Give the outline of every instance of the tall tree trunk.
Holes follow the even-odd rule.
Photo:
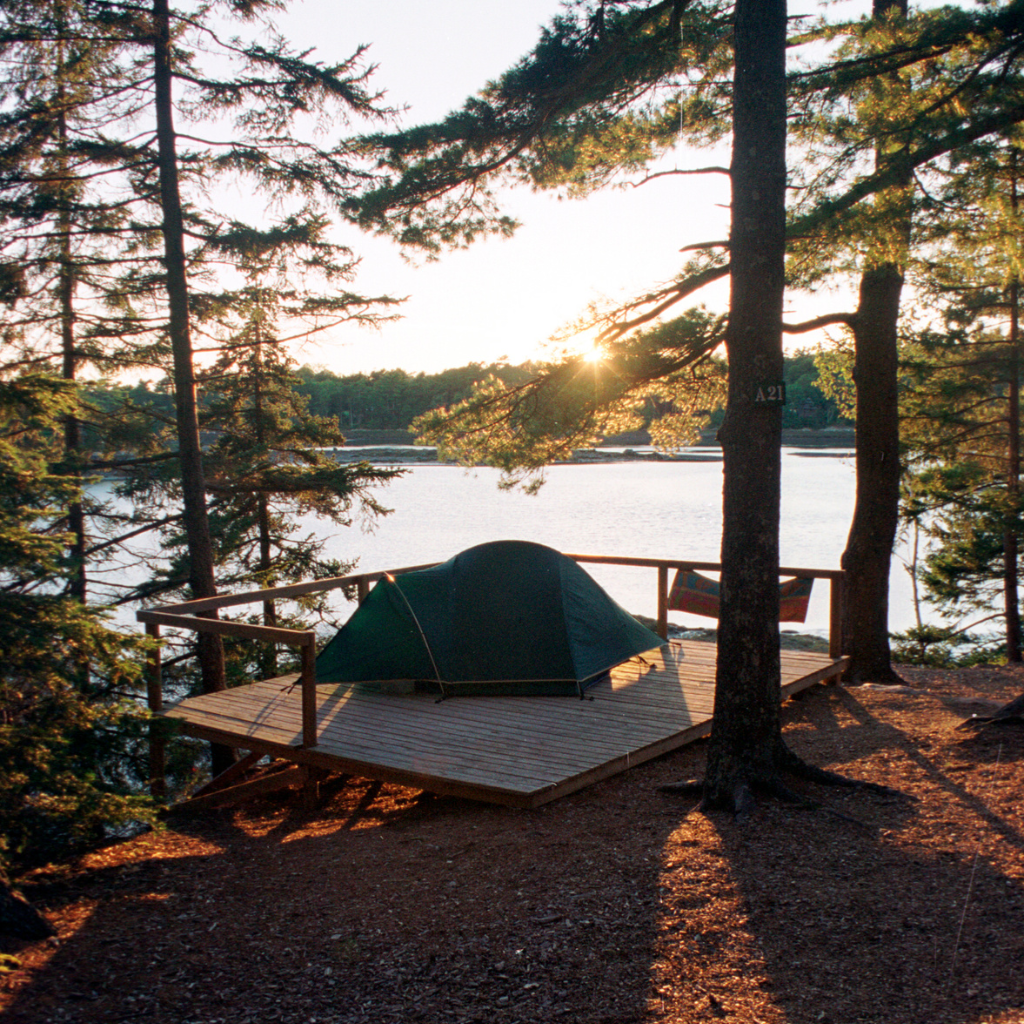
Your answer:
[[[60,207],[58,215],[58,298],[61,333],[62,375],[64,380],[75,381],[77,374],[77,354],[75,342],[75,318],[74,299],[76,284],[71,240],[73,190],[68,159],[68,144],[65,49],[66,45],[63,3],[56,6],[57,32],[55,70],[57,113],[59,196]],[[70,596],[83,604],[87,601],[86,530],[84,507],[79,498],[68,506],[68,530],[72,539],[69,552],[73,565],[69,586]],[[64,422],[64,450],[66,463],[74,468],[75,474],[80,477],[81,453],[81,424],[77,415],[69,413]]]
[[[259,568],[261,576],[261,586],[267,587],[272,566],[272,540],[269,501],[267,493],[261,491],[256,494],[259,541]],[[255,435],[257,446],[262,452],[266,442],[263,399],[263,370],[261,325],[257,322],[254,361],[254,401]],[[277,656],[275,643],[266,643],[261,655],[260,668],[262,679],[273,678],[277,673]],[[263,601],[263,624],[269,626],[278,626],[278,621],[275,601]]]
[[[856,497],[854,514],[841,564],[846,572],[846,596],[843,622],[844,652],[852,658],[848,676],[853,681],[894,682],[900,680],[891,665],[888,629],[889,580],[891,557],[898,525],[900,472],[897,384],[897,324],[903,280],[902,271],[888,262],[863,273],[854,331],[856,350],[855,380],[857,399],[856,434]]]
[[[272,551],[269,501],[266,492],[258,492],[257,497],[257,507],[259,538],[259,567],[262,579],[267,581],[272,565]],[[263,647],[260,658],[260,667],[261,677],[265,679],[277,676],[277,658],[276,645],[269,641]],[[263,624],[269,626],[278,626],[278,620],[275,601],[269,600],[263,602]]]
[[[77,373],[77,364],[74,329],[75,320],[73,299],[74,287],[74,274],[70,249],[70,223],[62,211],[59,224],[60,245],[59,295],[62,345],[62,375],[65,380],[75,381]],[[73,565],[69,586],[70,596],[81,603],[86,603],[88,582],[86,563],[86,526],[84,508],[81,500],[77,498],[68,505],[68,530],[72,538],[69,552]],[[64,420],[64,447],[65,461],[72,467],[76,476],[81,477],[82,438],[80,418],[71,412]]]
[[[856,500],[852,522],[841,564],[847,572],[843,627],[843,651],[852,658],[847,677],[852,681],[899,682],[899,677],[892,668],[888,629],[889,582],[891,558],[898,526],[900,472],[897,382],[898,366],[898,321],[903,283],[903,267],[889,260],[874,261],[869,252],[867,269],[862,273],[858,307],[853,327],[855,344],[856,432]],[[873,18],[883,18],[895,12],[904,19],[907,14],[907,0],[873,0]],[[891,230],[909,245],[910,219],[909,210],[902,223]],[[893,191],[909,189],[913,180],[910,173]],[[876,168],[885,163],[885,151],[876,148]]]
[[[193,360],[190,335],[187,274],[183,219],[179,188],[171,85],[170,22],[168,0],[154,0],[154,80],[160,190],[169,317],[169,333],[173,356],[177,431],[184,511],[184,523],[189,559],[189,585],[194,598],[215,596],[214,551],[207,512],[205,482],[197,414]],[[223,648],[219,637],[199,633],[197,644],[204,694],[226,689]],[[214,773],[231,761],[229,749],[214,747]]]
[[[1007,496],[1011,521],[1005,530],[1003,559],[1005,636],[1008,663],[1018,663],[1022,661],[1018,579],[1019,565],[1019,549],[1017,519],[1020,500],[1020,389],[1019,326],[1019,284],[1015,279],[1010,285],[1010,359],[1008,415]]]
[[[719,433],[724,459],[724,485],[721,592],[715,708],[704,783],[704,807],[742,809],[752,787],[770,781],[777,773],[781,753],[778,609],[781,406],[764,400],[783,379],[782,328],[785,245],[785,153],[786,107],[785,86],[786,0],[737,0],[735,18],[735,62],[730,249],[731,295],[727,341],[729,381],[726,415]]]
[[[1006,482],[1010,521],[1004,531],[1003,574],[1004,609],[1007,662],[1018,663],[1022,661],[1018,579],[1019,561],[1018,522],[1020,491],[1020,386],[1019,313],[1019,278],[1015,272],[1008,289],[1010,313],[1009,345],[1010,349],[1009,374],[1007,474]],[[1010,155],[1011,187],[1011,208],[1015,221],[1018,208],[1017,149],[1011,146]]]

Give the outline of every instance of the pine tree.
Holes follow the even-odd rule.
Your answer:
[[[1021,23],[1014,3],[974,13],[945,9],[905,19],[900,5],[880,1],[871,22],[841,26],[824,24],[804,30],[798,41],[850,39],[848,47],[819,65],[789,74],[790,110],[794,136],[807,149],[801,196],[790,217],[791,281],[810,288],[832,274],[855,272],[862,276],[859,308],[785,328],[794,333],[831,323],[846,323],[858,337],[861,399],[859,499],[844,564],[854,579],[846,631],[857,674],[891,678],[886,622],[889,563],[897,521],[899,471],[896,410],[896,325],[907,258],[912,207],[908,186],[914,175],[974,141],[1005,129],[1024,115],[1017,90],[1004,87],[1019,74]],[[578,196],[646,166],[680,135],[697,142],[718,139],[728,129],[730,92],[722,82],[732,54],[729,9],[712,4],[573,5],[545,32],[534,53],[440,124],[373,139],[392,178],[361,203],[362,218],[406,244],[436,249],[511,226],[496,216],[487,187],[495,182],[521,181]],[[536,469],[561,438],[583,437],[618,404],[623,388],[594,389],[592,402],[576,405],[575,424],[542,413],[557,403],[575,366],[568,360],[544,370],[528,388],[505,392],[491,386],[444,427],[436,416],[425,422],[431,437],[451,442],[459,431],[494,432],[494,459],[505,468]],[[728,246],[717,242],[686,247],[700,252],[676,280],[606,315],[580,322],[599,331],[599,345],[611,345],[730,271]],[[531,405],[541,410],[536,434],[557,423],[552,443],[535,440],[524,425],[519,430],[531,443],[509,444],[504,425],[523,422]],[[701,363],[710,352],[683,348],[665,360],[666,373]],[[462,443],[478,457],[487,446],[486,438]],[[612,364],[619,373],[629,368],[612,349]],[[861,173],[865,159],[874,161],[872,173]]]
[[[107,92],[94,80],[73,111],[80,118],[92,118],[92,131],[76,165],[80,174],[60,187],[81,190],[84,178],[109,206],[119,200],[123,218],[120,250],[112,254],[124,273],[101,297],[122,319],[131,318],[130,337],[156,359],[171,355],[176,401],[176,452],[189,556],[185,569],[195,597],[214,594],[216,554],[209,528],[197,413],[194,338],[203,316],[226,300],[222,294],[206,295],[197,280],[211,260],[233,263],[249,258],[255,249],[287,266],[290,252],[306,247],[300,269],[330,285],[351,272],[353,261],[346,247],[324,239],[328,217],[363,179],[347,149],[320,147],[294,130],[296,122],[315,116],[323,128],[333,118],[386,116],[367,89],[360,51],[339,65],[325,66],[292,51],[263,18],[274,3],[213,4],[196,13],[172,10],[166,0],[155,0],[150,11],[119,3],[79,7],[56,28],[55,10],[63,17],[72,0],[47,6],[24,5],[7,33],[12,46],[48,46],[56,34],[67,48],[106,47],[111,87]],[[210,210],[209,183],[225,176],[247,177],[253,190],[284,210],[274,223],[255,229]],[[225,684],[218,639],[204,635],[198,643],[207,689],[216,690]],[[257,23],[259,38],[251,42],[220,39],[213,24],[221,16]],[[364,314],[373,301],[344,290],[320,310]],[[197,132],[181,153],[176,119],[205,125],[212,142],[199,142]],[[116,320],[92,325],[94,338],[116,334]],[[163,294],[155,313],[140,317],[139,308]],[[12,167],[17,174],[25,162],[14,152]],[[81,174],[102,164],[103,176]],[[153,134],[137,129],[148,122]]]
[[[325,522],[347,528],[357,516],[367,521],[388,512],[373,492],[402,473],[398,470],[375,467],[367,463],[339,464],[326,449],[345,443],[337,420],[311,415],[307,398],[298,393],[295,365],[276,329],[278,317],[297,317],[302,311],[323,313],[322,305],[335,302],[289,292],[259,282],[257,275],[242,292],[234,293],[221,326],[227,333],[215,364],[202,374],[204,401],[199,413],[201,430],[216,438],[205,453],[206,483],[219,577],[224,585],[268,588],[292,582],[342,575],[354,565],[323,557]],[[249,676],[257,670],[264,679],[279,674],[273,647],[262,652],[259,664],[245,666]],[[288,622],[296,628],[305,628],[310,613],[324,611],[321,605],[309,602]],[[279,625],[279,612],[273,602],[266,602],[261,619],[265,625]],[[319,528],[309,533],[300,523],[308,514],[316,517]],[[178,575],[172,563],[170,578]]]
[[[511,226],[494,214],[488,183],[519,180],[578,193],[643,166],[680,130],[692,138],[719,138],[728,128],[732,100],[734,146],[750,130],[761,145],[757,158],[772,168],[784,141],[768,147],[757,135],[757,119],[776,109],[742,110],[751,122],[740,127],[742,61],[775,60],[786,44],[740,57],[740,31],[751,8],[679,3],[572,5],[544,34],[534,53],[443,122],[372,140],[393,177],[361,204],[363,219],[405,243],[434,248],[470,240],[485,230],[506,231]],[[795,118],[814,119],[818,105],[843,103],[851,89],[941,58],[970,42],[971,56],[959,85],[922,110],[890,107],[885,139],[852,125],[832,166],[789,227],[789,234],[827,247],[832,229],[864,217],[871,195],[902,194],[913,171],[1024,116],[1015,91],[999,106],[991,105],[1000,77],[1017,66],[1021,26],[1014,4],[970,16],[948,12],[915,26],[916,31],[869,52],[794,73],[789,80]],[[747,692],[749,745],[740,737],[743,703],[725,713],[706,790],[709,805],[744,803],[751,780],[774,787],[783,768],[812,774],[786,751],[777,735],[777,706],[769,708],[777,657],[765,631],[776,631],[764,585],[771,562],[771,497],[777,493],[769,451],[759,449],[767,473],[748,477],[740,445],[729,451],[730,416],[722,430],[727,472],[723,574],[732,595],[724,606],[721,631],[731,642],[720,654],[720,686],[730,693],[737,679],[755,688]],[[733,420],[751,426],[745,406],[754,380],[781,379],[781,355],[770,340],[775,306],[748,277],[749,263],[736,270],[738,244],[749,261],[748,225],[764,232],[767,286],[782,288],[775,278],[774,191],[762,192],[763,207],[745,208],[757,169],[744,181],[749,154],[734,150],[731,242],[698,245],[701,255],[673,284],[651,292],[614,313],[600,341],[615,341],[654,320],[709,281],[731,274],[733,295],[727,338]],[[531,404],[540,410],[541,427],[566,436],[574,425],[549,412],[577,367],[571,358],[523,391],[503,397],[494,387],[475,405],[459,410],[468,429],[494,433],[494,457],[525,465],[530,445],[509,454],[508,427]],[[874,320],[886,336],[867,340],[867,349],[892,356],[896,313],[885,311],[903,284],[898,261],[881,252],[868,265],[861,321]],[[743,525],[756,551],[747,573],[740,566],[735,526]],[[877,393],[890,425],[896,420],[888,370]],[[604,409],[600,395],[577,410],[575,423],[591,424]],[[890,472],[878,483],[876,499],[896,517]],[[738,607],[739,587],[749,587],[758,622],[744,620]],[[860,158],[884,151],[873,172],[854,178]],[[776,421],[770,416],[744,438],[774,437]],[[732,59],[735,45],[735,90],[723,89],[721,71]],[[785,13],[773,7],[762,27],[770,39]],[[891,428],[886,441],[890,467],[898,466]],[[825,38],[834,32],[827,25],[802,38]],[[769,101],[785,103],[785,79]],[[983,98],[976,115],[964,107],[976,95]],[[876,212],[891,218],[890,202],[878,201]],[[753,480],[764,488],[765,498],[749,496]],[[749,503],[731,490],[743,479]],[[895,232],[906,239],[906,213]],[[622,389],[610,389],[610,402],[620,399]],[[679,77],[686,81],[685,101],[678,90]],[[709,353],[689,352],[691,362]]]
[[[191,594],[200,598],[214,595],[216,555],[207,515],[205,483],[197,414],[186,231],[172,89],[176,80],[192,90],[189,106],[232,120],[238,136],[222,152],[190,153],[186,165],[193,174],[221,169],[240,170],[252,177],[257,187],[279,194],[310,195],[318,191],[334,202],[348,193],[356,176],[341,153],[322,150],[299,141],[288,131],[297,116],[314,110],[326,116],[330,108],[366,116],[381,116],[364,85],[365,73],[358,69],[358,53],[346,63],[330,68],[306,62],[276,37],[269,47],[259,42],[221,46],[220,53],[235,59],[242,73],[231,79],[199,74],[182,55],[178,33],[212,35],[207,27],[182,14],[173,18],[167,0],[154,0],[152,18],[152,77],[156,131],[155,163],[159,174],[159,201],[168,305],[168,338],[173,358],[176,404],[178,452]],[[225,686],[221,642],[215,635],[199,634],[198,651],[206,693]],[[236,224],[233,231],[219,232],[208,222],[202,238],[212,251],[230,256],[251,236]],[[242,14],[250,19],[273,8],[272,3],[259,1],[247,4]]]
[[[54,451],[62,446],[60,422],[77,411],[73,388],[59,379],[39,374],[0,378],[0,595],[0,731],[0,869],[68,856],[109,834],[109,829],[153,818],[149,800],[138,793],[147,771],[138,746],[147,720],[136,697],[145,645],[108,627],[101,613],[60,592],[69,569],[65,534],[48,529],[81,488],[77,475],[53,473]]]
[[[936,216],[931,302],[945,310],[945,329],[923,330],[908,355],[904,439],[912,469],[908,481],[907,514],[925,527],[935,545],[926,557],[922,579],[930,598],[947,612],[967,608],[988,612],[1000,596],[1007,658],[1013,663],[1021,659],[1019,598],[1017,588],[1019,539],[1021,535],[1019,298],[1020,240],[1018,141],[1014,139],[972,147],[946,174],[941,195],[946,200],[941,220]]]
[[[468,465],[493,464],[503,471],[502,487],[522,486],[535,490],[543,480],[543,468],[607,437],[648,426],[655,443],[667,449],[697,441],[700,429],[725,399],[725,365],[712,354],[723,338],[723,319],[696,308],[683,315],[604,344],[596,361],[581,355],[558,362],[534,364],[525,382],[508,382],[496,373],[474,386],[472,396],[452,405],[435,409],[417,418],[412,425],[425,441],[438,445],[444,456]]]
[[[7,299],[23,303],[22,336],[35,343],[39,326],[56,325],[69,378],[88,360],[106,369],[132,361],[162,369],[173,366],[175,409],[173,436],[162,430],[138,429],[138,416],[130,409],[105,417],[112,430],[96,445],[108,454],[98,465],[130,473],[125,492],[161,494],[161,505],[152,517],[134,516],[124,535],[178,524],[187,539],[188,556],[179,564],[194,597],[213,595],[219,555],[210,528],[196,389],[195,340],[233,300],[209,268],[244,264],[257,256],[271,262],[281,281],[301,274],[330,292],[324,300],[307,300],[301,313],[323,325],[342,319],[375,319],[374,307],[392,300],[356,295],[345,286],[356,263],[349,249],[329,236],[341,203],[366,177],[349,149],[316,145],[304,130],[313,118],[322,129],[352,117],[380,118],[387,115],[367,88],[361,53],[330,67],[295,53],[264,18],[276,3],[217,3],[187,11],[156,0],[148,10],[131,4],[54,1],[5,5],[1,44],[16,66],[30,69],[5,92],[0,183],[5,223],[19,225],[2,267]],[[254,227],[223,215],[214,183],[242,179],[280,213]],[[216,690],[226,683],[219,640],[202,634],[197,642],[206,690]],[[250,43],[217,35],[231,18],[256,26]],[[102,553],[115,538],[97,539],[88,547],[81,528],[76,543],[77,562]],[[82,447],[81,431],[69,419],[68,448]],[[138,450],[128,462],[119,455],[128,439]],[[190,123],[195,133],[182,143],[180,124]],[[177,474],[167,473],[170,458],[177,462]],[[45,350],[26,359],[50,358]]]
[[[8,337],[22,340],[25,364],[40,368],[55,365],[65,380],[75,381],[86,366],[108,372],[131,361],[123,349],[89,336],[90,328],[96,326],[96,301],[111,288],[110,271],[127,227],[120,197],[89,188],[90,179],[110,170],[106,160],[96,160],[104,147],[101,133],[110,120],[109,96],[125,84],[118,61],[119,43],[94,37],[84,29],[82,6],[74,0],[52,0],[46,3],[13,2],[3,6],[0,41],[0,93],[6,102],[0,129],[5,164],[0,175],[0,214],[5,230],[0,265],[12,285],[6,297]],[[77,499],[66,510],[75,570],[68,580],[69,592],[83,603],[87,595],[88,503]],[[64,467],[69,473],[85,463],[82,415],[69,413],[64,423]],[[100,333],[110,340],[116,332],[107,329]]]
[[[786,173],[786,0],[756,3],[738,0],[735,13],[735,52],[730,249],[730,313],[726,337],[729,366],[729,391],[725,419],[719,433],[724,459],[724,477],[721,591],[714,715],[703,787],[703,806],[744,812],[750,807],[753,787],[774,787],[785,764],[780,717],[781,692],[778,617],[779,521],[781,485],[781,407],[756,401],[764,386],[782,381],[782,317],[785,269]]]
[[[991,135],[1001,115],[1017,118],[1007,84],[1021,73],[1014,49],[1001,50],[1003,26],[1012,15],[1012,6],[992,9],[988,27],[979,22],[980,38],[965,32],[961,11],[918,12],[910,19],[905,4],[881,0],[873,5],[873,18],[839,52],[834,66],[859,72],[878,61],[878,74],[856,83],[850,93],[851,109],[825,102],[811,105],[794,121],[796,133],[807,149],[800,183],[806,199],[793,213],[795,223],[804,223],[791,248],[791,276],[810,285],[842,270],[859,273],[858,305],[849,312],[818,318],[806,327],[841,322],[851,331],[854,351],[857,431],[857,500],[842,564],[848,571],[843,646],[852,659],[848,677],[853,680],[899,681],[891,666],[888,638],[888,579],[899,514],[900,462],[898,408],[898,325],[904,281],[908,276],[925,287],[932,272],[928,240],[934,226],[928,223],[935,190],[946,162],[971,144],[970,137]],[[870,202],[849,207],[831,224],[808,227],[808,205],[818,203],[864,155],[870,143],[875,175],[888,183]],[[979,62],[978,40],[986,38],[994,48]],[[933,141],[945,138],[956,143],[947,151]],[[915,51],[928,54],[925,60],[904,59]],[[915,171],[918,155],[929,155]]]
[[[843,651],[852,657],[847,677],[854,681],[899,682],[891,666],[888,632],[890,562],[898,525],[900,471],[897,378],[898,351],[897,330],[911,228],[909,194],[914,176],[908,171],[890,188],[875,196],[875,205],[884,208],[887,223],[881,238],[869,237],[860,280],[857,308],[851,323],[855,349],[857,398],[856,501],[848,539],[840,563],[847,572],[844,598]],[[897,34],[907,17],[907,0],[873,0],[873,19]],[[875,170],[885,170],[887,156],[906,142],[897,135],[875,145]],[[897,74],[890,76],[882,106],[905,101],[906,85]]]

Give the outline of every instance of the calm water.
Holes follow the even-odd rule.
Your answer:
[[[384,502],[395,510],[367,534],[357,526],[333,535],[328,548],[335,557],[359,558],[359,569],[370,571],[445,559],[467,547],[490,540],[522,539],[577,553],[672,558],[718,561],[721,524],[722,462],[716,461],[560,465],[547,469],[547,482],[537,496],[500,492],[497,487],[498,470],[417,465],[382,493]],[[852,457],[801,454],[799,449],[784,449],[781,561],[789,566],[836,569],[845,543],[854,501],[854,471]],[[656,613],[656,570],[587,565],[587,569],[625,609],[652,616]],[[903,629],[914,623],[909,578],[899,562],[894,559],[890,629]],[[814,590],[806,626],[809,631],[825,631],[828,621],[827,587],[819,582]],[[710,621],[671,612],[672,622],[707,626]]]
[[[720,544],[722,461],[706,460],[680,462],[633,462],[555,466],[547,469],[547,482],[536,496],[498,491],[499,471],[483,468],[472,470],[434,464],[418,465],[380,492],[383,502],[395,511],[368,530],[359,524],[340,530],[307,516],[303,524],[309,533],[329,530],[327,554],[358,562],[359,570],[372,571],[443,560],[474,544],[501,539],[522,539],[577,553],[718,561]],[[855,477],[852,457],[783,449],[783,496],[781,526],[781,560],[784,565],[814,568],[837,568],[853,510]],[[626,610],[652,616],[656,614],[656,570],[588,565],[587,569]],[[899,560],[894,558],[891,582],[890,629],[903,630],[914,623],[909,579]],[[828,621],[827,585],[815,585],[805,628],[809,632],[826,632]],[[133,581],[138,570],[111,564],[107,580]],[[713,624],[709,620],[670,612],[670,621],[695,626]],[[126,611],[118,619],[134,622],[134,612]],[[109,482],[98,487],[109,492]]]

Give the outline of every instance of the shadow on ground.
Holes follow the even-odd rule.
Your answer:
[[[723,894],[714,907],[697,909],[688,942],[661,940],[656,976],[664,985],[694,969],[706,990],[706,1019],[778,1020],[793,1024],[1018,1022],[1024,1005],[1024,890],[1019,872],[1024,846],[1011,771],[1020,769],[1021,737],[1001,745],[993,735],[968,740],[950,731],[916,736],[871,710],[855,691],[830,687],[790,714],[789,741],[807,759],[850,775],[866,775],[920,794],[919,804],[810,786],[805,793],[860,824],[835,814],[788,809],[777,804],[762,805],[753,821],[742,827],[721,815],[691,821],[691,840],[719,850]],[[729,985],[739,970],[753,976],[774,1010],[735,1003]],[[681,878],[666,870],[668,901],[687,902],[685,868]],[[679,833],[666,850],[667,867],[678,853]],[[695,1019],[675,1000],[673,1020]],[[707,934],[720,936],[720,947],[707,956]],[[970,789],[960,778],[969,774],[974,784]],[[828,763],[838,749],[843,760]]]
[[[767,802],[744,827],[723,816],[705,817],[655,787],[700,772],[701,747],[690,747],[534,811],[507,810],[354,779],[333,782],[321,811],[307,814],[280,800],[173,822],[168,832],[98,855],[80,872],[36,886],[33,895],[60,922],[64,939],[52,955],[37,952],[13,984],[4,1024],[74,1022],[398,1024],[523,1023],[642,1024],[727,1020],[749,1024],[958,1024],[1020,1021],[1024,1007],[1020,813],[1021,741],[928,732],[915,725],[913,695],[896,698],[823,687],[786,707],[787,734],[795,749],[817,764],[914,790],[918,804],[855,793],[812,792],[839,813],[798,811]]]
[[[353,780],[333,796],[326,813],[309,816],[284,805],[240,828],[228,813],[173,824],[180,857],[92,871],[66,885],[35,892],[60,917],[75,908],[85,919],[8,1008],[7,1024],[37,1024],[44,1021],[264,1022],[269,1021],[394,1022],[582,1020],[618,1024],[643,1019],[656,924],[660,851],[678,820],[678,808],[667,804],[638,820],[626,786],[590,790],[536,811],[513,811]]]

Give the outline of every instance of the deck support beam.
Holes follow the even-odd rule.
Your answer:
[[[301,649],[301,673],[300,678],[302,701],[302,747],[307,749],[317,746],[316,699],[316,677],[315,662],[316,656],[315,633],[310,632],[308,641]]]
[[[657,624],[657,633],[663,640],[668,641],[668,566],[662,565],[657,568],[658,575],[657,582],[657,607],[658,611]]]
[[[226,788],[233,783],[240,776],[244,775],[249,769],[253,767],[266,755],[261,751],[252,751],[241,758],[206,784],[191,794],[190,799],[195,799]]]
[[[840,574],[830,579],[829,657],[838,658],[843,657],[843,612],[845,600],[845,574]]]
[[[211,792],[195,796],[174,806],[176,811],[204,810],[228,806],[289,787],[305,786],[307,777],[307,768],[297,765],[283,765],[275,770],[268,771],[254,779],[217,789]]]
[[[153,797],[160,800],[166,799],[166,777],[164,729],[166,724],[156,717],[163,713],[162,668],[160,642],[160,625],[148,622],[145,627],[147,636],[155,643],[148,656],[146,671],[147,702],[152,718],[149,724],[149,762],[148,767],[150,792]]]
[[[328,777],[329,772],[316,766],[309,765],[304,767],[304,778],[301,789],[300,801],[303,811],[314,811],[319,805],[321,797],[321,783]]]

